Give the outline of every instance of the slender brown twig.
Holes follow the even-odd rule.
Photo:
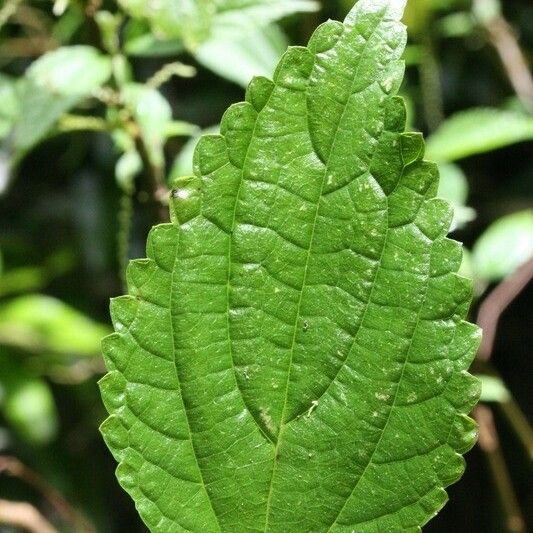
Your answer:
[[[492,46],[493,45],[499,56],[508,78],[516,94],[524,106],[528,111],[533,112],[533,77],[529,68],[527,59],[521,49],[516,35],[512,27],[500,13],[482,22]],[[476,0],[479,5],[488,0]]]
[[[512,533],[526,533],[525,522],[518,504],[508,469],[500,447],[499,440],[491,409],[485,405],[478,405],[474,411],[474,416],[479,427],[479,437],[478,444],[486,457],[496,490],[500,499],[505,517],[505,531]]]
[[[517,296],[527,285],[533,277],[533,258],[522,265],[510,276],[502,281],[484,300],[479,308],[477,322],[483,332],[483,336],[480,348],[477,354],[478,359],[485,361],[489,360],[492,353],[497,326],[501,315],[505,310]]]
[[[16,527],[21,528],[30,533],[58,533],[57,529],[54,528],[34,506],[26,502],[17,502],[0,499],[0,525],[4,524]]]
[[[62,494],[37,473],[25,465],[14,457],[6,456],[0,456],[0,474],[3,474],[18,478],[34,488],[43,495],[43,496],[56,511],[63,521],[77,526],[75,530],[86,533],[93,533],[95,529],[80,512],[75,509],[62,495]]]

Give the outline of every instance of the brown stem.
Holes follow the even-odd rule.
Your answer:
[[[34,57],[39,56],[54,49],[58,46],[57,42],[52,38],[35,36],[36,37],[15,37],[17,38],[6,39],[0,48],[0,57],[5,58],[28,57]]]
[[[43,516],[34,506],[26,502],[17,502],[0,499],[0,525],[5,524],[19,528],[21,528],[30,533],[59,533]]]
[[[40,492],[63,520],[68,523],[75,524],[79,532],[91,533],[95,531],[94,527],[77,510],[72,507],[62,494],[37,473],[22,463],[14,457],[4,456],[0,456],[0,474],[3,474],[18,478]]]
[[[142,160],[149,182],[149,188],[151,189],[152,197],[156,206],[156,213],[157,217],[160,222],[167,222],[169,219],[169,214],[166,202],[169,196],[169,191],[165,183],[164,170],[159,166],[153,164],[150,157],[142,136],[135,125],[137,130],[133,136],[136,148]]]
[[[526,59],[519,45],[516,37],[510,25],[501,15],[493,19],[486,24],[486,28],[491,42],[500,57],[501,61],[512,86],[518,97],[524,106],[529,111],[533,111],[533,79]]]
[[[499,444],[499,440],[491,409],[487,406],[483,405],[478,405],[474,411],[474,416],[479,426],[479,439],[478,444],[486,456],[495,487],[499,497],[505,517],[505,531],[512,533],[526,533],[525,522],[518,504],[509,473]]]
[[[505,310],[527,285],[533,276],[533,258],[519,267],[512,275],[502,281],[484,300],[479,308],[477,322],[483,332],[483,338],[477,356],[481,360],[486,361],[491,358],[497,326],[501,315]]]

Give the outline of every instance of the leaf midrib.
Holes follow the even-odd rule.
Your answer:
[[[358,63],[351,81],[351,85],[348,97],[343,107],[343,111],[336,125],[335,132],[326,161],[324,163],[324,170],[320,193],[318,198],[309,246],[307,253],[304,275],[296,316],[292,342],[290,350],[290,356],[284,403],[280,423],[280,429],[275,449],[274,462],[267,501],[266,520],[264,532],[267,533],[268,529],[273,491],[273,483],[278,463],[277,459],[283,432],[287,425],[284,421],[287,404],[291,372],[298,327],[298,323],[301,317],[301,306],[303,299],[303,295],[307,279],[309,262],[313,246],[317,219],[331,160],[337,140],[341,124],[346,113],[353,91],[353,87],[358,77],[361,64],[369,43],[382,23],[388,11],[386,8],[383,14],[379,18],[366,42],[358,58]],[[320,159],[318,152],[314,147],[315,155]],[[310,124],[308,129],[311,140],[312,140]],[[318,54],[314,54],[315,62]],[[307,115],[309,118],[309,111]]]

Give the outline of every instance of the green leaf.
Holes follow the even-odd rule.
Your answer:
[[[447,163],[443,163],[439,165],[440,180],[438,191],[438,197],[446,199],[452,206],[454,210],[454,217],[451,228],[452,231],[462,227],[476,218],[476,211],[466,205],[469,187],[467,179],[461,168],[455,164]]]
[[[135,120],[138,125],[151,162],[156,167],[161,168],[164,164],[164,155],[163,150],[166,139],[166,130],[170,125],[172,118],[172,111],[170,105],[160,92],[156,90],[141,84],[130,83],[124,86],[122,94],[126,105],[130,110]]]
[[[319,7],[319,3],[313,0],[222,0],[219,4],[216,20],[216,24],[220,26],[225,26],[230,30],[231,28],[244,27],[252,25],[258,27],[267,25],[272,22],[279,20],[296,13],[309,12],[317,11]]]
[[[17,359],[16,355],[8,352],[0,346],[0,407],[6,420],[21,438],[33,445],[44,445],[51,441],[56,435],[58,426],[58,417],[53,397],[50,388],[46,382],[27,371]]]
[[[97,355],[100,351],[100,341],[102,336],[108,332],[108,328],[104,325],[96,323],[85,315],[61,301],[51,297],[37,294],[31,294],[11,299],[0,306],[0,342],[6,344],[31,351],[48,352],[65,355],[88,356]]]
[[[16,125],[15,132],[15,146],[19,149],[28,149],[42,139],[49,131],[61,115],[76,105],[107,81],[111,73],[111,63],[109,58],[102,55],[93,47],[80,45],[60,48],[42,56],[31,65],[25,75],[25,82],[22,90],[20,118]]]
[[[315,11],[319,8],[317,2],[309,0],[222,0],[216,3],[199,0],[177,3],[171,0],[163,0],[156,5],[134,0],[121,0],[122,6],[135,17],[148,20],[155,35],[138,35],[129,37],[127,45],[128,53],[141,54],[160,54],[173,49],[180,40],[199,62],[216,73],[232,81],[246,86],[252,76],[270,74],[287,45],[285,37],[279,28],[271,23],[294,13]]]
[[[427,143],[427,156],[438,161],[452,161],[473,155],[483,153],[515,143],[533,139],[533,117],[522,113],[488,108],[477,108],[460,112],[447,119],[438,130],[429,137]]]
[[[476,242],[473,251],[473,266],[476,276],[487,281],[496,281],[506,277],[511,274],[522,264],[533,258],[533,208],[506,216],[499,219],[490,225]]]
[[[217,74],[241,85],[246,86],[253,76],[270,74],[274,69],[280,57],[286,48],[288,43],[282,31],[275,25],[264,27],[244,27],[231,33],[214,31],[212,36],[198,47],[195,51],[197,61]]]
[[[200,138],[204,135],[217,134],[220,130],[220,125],[215,125],[202,131],[197,135],[192,136],[183,147],[173,163],[169,176],[168,183],[171,184],[177,179],[183,176],[189,175],[193,173],[193,160],[194,152]]]
[[[478,375],[477,377],[481,380],[482,388],[480,399],[486,402],[499,402],[503,403],[510,400],[511,396],[510,392],[500,377],[488,375]]]
[[[211,0],[189,0],[185,1],[167,0],[162,0],[156,3],[148,3],[144,0],[118,0],[122,7],[134,18],[147,20],[156,37],[160,39],[181,39],[189,49],[194,50],[199,44],[207,39],[213,27],[224,28],[228,31],[240,30],[251,26],[258,27],[266,26],[270,23],[295,13],[302,12],[316,11],[319,7],[317,2],[310,0],[219,0],[215,3]]]
[[[11,129],[15,120],[19,113],[19,104],[17,92],[18,81],[15,79],[0,73],[0,139],[5,138]]]
[[[147,258],[131,262],[127,274],[130,295],[112,300],[111,310],[115,332],[102,342],[109,373],[101,382],[103,399],[111,415],[101,429],[119,464],[117,472],[120,483],[132,496],[143,519],[153,531],[241,532],[416,531],[446,503],[445,487],[459,478],[465,468],[461,455],[476,442],[476,424],[466,416],[479,397],[479,382],[466,372],[480,341],[478,328],[464,321],[472,293],[471,282],[456,273],[461,263],[461,245],[445,237],[453,215],[446,201],[437,199],[438,173],[435,165],[424,160],[422,136],[404,133],[405,108],[396,94],[403,77],[404,28],[400,23],[403,0],[361,0],[343,23],[330,21],[319,27],[306,48],[290,48],[281,60],[272,79],[254,78],[247,91],[246,102],[231,106],[222,120],[221,135],[204,136],[196,147],[194,176],[180,179],[172,193],[171,211],[173,223],[156,226],[148,236]]]

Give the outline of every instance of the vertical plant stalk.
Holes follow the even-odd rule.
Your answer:
[[[499,404],[503,414],[513,429],[516,435],[528,453],[529,458],[533,458],[533,432],[525,416],[515,400],[512,397],[506,401]]]
[[[485,28],[487,32],[491,43],[497,51],[508,78],[513,88],[521,102],[529,112],[533,112],[533,77],[529,68],[527,60],[521,49],[516,36],[510,24],[501,16],[497,16],[485,23]]]
[[[486,362],[490,359],[492,352],[498,323],[501,316],[505,310],[529,283],[533,277],[533,258],[526,263],[522,265],[510,276],[501,282],[484,300],[480,306],[478,313],[477,323],[483,329],[483,336],[481,345],[476,358]]]
[[[126,276],[126,270],[129,260],[129,246],[133,213],[133,200],[134,186],[132,182],[131,186],[122,188],[119,204],[118,221],[117,246],[117,251],[121,283],[123,290],[127,287]]]
[[[138,127],[135,123],[132,127],[136,130],[133,135],[135,142],[135,146],[142,160],[146,175],[148,179],[148,191],[155,207],[155,217],[158,222],[169,222],[169,217],[168,207],[167,205],[169,194],[169,190],[165,182],[165,173],[163,168],[153,163],[150,158],[146,147]]]
[[[474,416],[479,425],[479,445],[486,456],[501,503],[506,516],[506,530],[511,533],[526,533],[525,522],[522,516],[504,458],[500,448],[497,430],[494,421],[492,412],[488,406],[478,405],[474,412]],[[527,285],[533,276],[533,259],[518,268],[514,273],[499,284],[485,299],[479,308],[477,322],[483,331],[482,342],[477,354],[477,359],[484,365],[488,364],[493,351],[497,326],[501,315]],[[532,442],[533,436],[528,423],[513,398],[501,403],[502,412],[531,457]]]
[[[493,482],[499,497],[505,517],[505,530],[509,533],[526,533],[525,522],[516,498],[509,472],[506,465],[505,460],[500,447],[499,440],[491,409],[485,405],[478,405],[474,411],[474,416],[479,426],[479,445],[486,457],[491,474],[493,478]]]
[[[38,474],[14,457],[0,456],[0,475],[3,474],[17,478],[26,483],[43,495],[53,509],[54,509],[64,522],[71,525],[74,531],[86,533],[91,533],[96,532],[94,528],[82,514],[76,509],[64,498],[62,494]]]
[[[430,131],[435,131],[444,119],[443,101],[440,71],[436,56],[435,55],[434,45],[430,35],[424,33],[421,38],[422,50],[422,55],[419,67],[419,73],[421,85],[423,107],[427,125]]]

